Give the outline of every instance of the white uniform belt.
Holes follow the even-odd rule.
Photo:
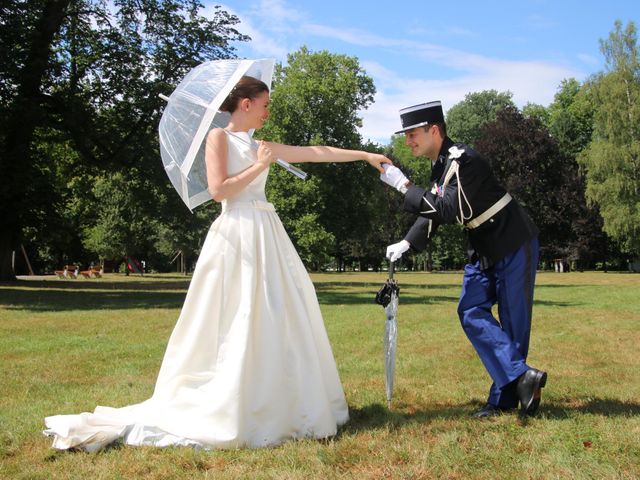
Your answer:
[[[247,201],[222,201],[222,212],[224,212],[235,209],[245,209],[249,208],[270,211],[275,211],[275,207],[272,203],[261,200],[251,200]]]
[[[512,199],[509,193],[506,193],[502,198],[481,214],[475,218],[469,221],[465,226],[470,229],[475,229],[497,213],[507,205]]]

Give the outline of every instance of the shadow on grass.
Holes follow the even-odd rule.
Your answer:
[[[9,290],[14,291],[17,289],[32,290],[37,290],[41,289],[50,290],[67,290],[71,291],[86,290],[175,290],[187,289],[192,277],[186,277],[183,279],[176,279],[152,282],[144,280],[112,281],[111,280],[105,281],[101,279],[91,280],[78,279],[72,280],[35,280],[11,282],[11,283],[4,282],[0,283],[0,292]],[[151,276],[145,276],[145,278],[154,278]]]
[[[437,406],[432,409],[426,409],[414,411],[403,411],[408,406],[400,404],[397,409],[391,410],[379,403],[373,404],[361,408],[349,407],[350,420],[340,429],[337,434],[329,439],[318,440],[322,443],[340,439],[343,435],[382,429],[389,430],[401,429],[405,425],[412,423],[426,423],[435,419],[444,419],[455,420],[463,418],[484,423],[492,419],[472,419],[470,414],[482,405],[477,402],[469,402],[457,406],[447,407]],[[541,406],[538,414],[534,417],[521,417],[516,410],[503,416],[513,416],[515,422],[524,427],[532,420],[559,419],[561,420],[575,418],[576,414],[592,414],[607,417],[621,417],[640,416],[640,403],[622,401],[610,398],[598,399],[586,399],[582,405],[571,405],[582,400],[576,399],[569,401],[548,402]],[[43,458],[45,462],[55,462],[64,455],[79,454],[92,455],[73,449],[62,451],[52,451]],[[105,447],[102,452],[122,449],[124,445],[120,439]]]
[[[189,282],[171,282],[155,283],[131,281],[127,282],[112,282],[96,283],[68,281],[55,282],[43,281],[6,285],[0,285],[0,305],[9,310],[56,311],[140,308],[144,309],[161,308],[180,308],[183,304]],[[318,291],[317,297],[320,304],[329,305],[373,305],[377,288],[368,292],[354,292]],[[457,302],[458,298],[453,296],[420,295],[406,294],[401,297],[401,304],[428,304],[446,302]]]
[[[125,280],[86,280],[82,279],[70,280],[32,280],[7,283],[0,283],[0,305],[9,310],[58,311],[109,309],[126,309],[181,308],[191,277],[155,278],[152,274],[138,280],[134,278]],[[359,282],[338,282],[331,281],[315,283],[319,303],[325,305],[373,305],[376,293],[383,283]],[[458,283],[432,285],[418,284],[401,284],[400,305],[424,305],[444,303],[458,304]],[[535,301],[536,305],[556,307],[570,307],[577,306],[576,302],[552,301]],[[444,294],[443,290],[452,289],[456,292],[451,295]],[[348,289],[354,287],[367,290],[354,291]]]
[[[390,410],[382,404],[376,403],[360,408],[349,407],[350,421],[340,430],[339,434],[354,433],[367,430],[375,430],[383,428],[388,429],[400,428],[403,424],[419,422],[422,423],[435,419],[453,419],[463,417],[468,417],[471,411],[468,404],[450,407],[446,407],[436,406],[432,409],[413,410],[407,411],[406,406],[400,405],[396,408]]]
[[[585,399],[575,398],[576,399],[548,401],[540,405],[540,413],[547,417],[561,419],[571,417],[575,412],[580,413],[598,415],[606,417],[627,416],[640,416],[640,402],[627,401],[623,401],[613,398],[589,398]]]
[[[448,407],[436,406],[431,409],[412,410],[401,404],[391,410],[379,403],[373,404],[360,408],[349,407],[350,420],[340,431],[338,435],[368,430],[399,428],[409,423],[424,423],[437,419],[448,419],[471,418],[471,414],[483,405],[477,402],[469,402],[461,405]],[[520,417],[518,410],[503,415],[512,415],[517,421],[524,425],[533,419],[557,419],[561,420],[575,418],[576,414],[584,414],[599,415],[605,417],[625,417],[640,416],[640,403],[620,400],[612,398],[576,399],[569,401],[549,401],[542,403],[535,417]]]
[[[386,277],[381,277],[380,281],[372,282],[351,282],[323,281],[313,282],[317,290],[326,289],[330,289],[346,287],[372,288],[379,289],[384,284],[387,279]],[[406,283],[398,281],[400,287],[406,289],[410,288],[425,289],[436,289],[440,290],[453,288],[458,289],[461,287],[461,282],[446,284],[411,283]]]
[[[0,306],[8,310],[22,310],[35,312],[113,309],[134,309],[179,308],[183,305],[189,282],[146,283],[142,282],[77,283],[64,281],[59,283],[53,282],[30,282],[17,288],[0,285]],[[375,305],[374,299],[377,289],[366,292],[317,291],[318,302],[323,305]],[[400,293],[400,305],[425,305],[445,303],[456,305],[458,301],[458,295],[441,295]],[[534,302],[538,305],[545,305],[557,307],[566,307],[574,305],[566,302]]]
[[[319,303],[325,305],[356,305],[375,304],[374,300],[377,290],[372,290],[368,292],[339,292],[335,290],[325,291],[317,289],[317,295]],[[458,294],[452,295],[435,295],[428,293],[403,293],[401,288],[399,299],[400,305],[452,303],[454,310],[459,300]],[[581,305],[581,303],[573,302],[551,301],[534,301],[534,306],[567,307],[575,307]]]
[[[376,291],[352,293],[324,292],[317,292],[318,302],[324,305],[375,305],[375,297]],[[458,302],[458,296],[452,296],[417,295],[409,294],[401,294],[399,301],[400,305],[417,304],[428,304]]]
[[[132,288],[127,284],[128,289],[123,288],[116,290],[89,290],[49,288],[43,288],[35,290],[11,290],[0,287],[0,306],[7,310],[23,310],[39,312],[54,311],[74,311],[112,309],[144,309],[167,308],[180,308],[184,301],[186,290],[174,292],[161,291],[151,291]]]

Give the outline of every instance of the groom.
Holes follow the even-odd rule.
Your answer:
[[[419,216],[403,240],[387,247],[387,257],[396,262],[409,248],[423,251],[439,224],[461,223],[467,235],[469,260],[465,267],[458,312],[462,326],[493,381],[486,404],[472,415],[478,418],[490,417],[520,407],[522,415],[533,415],[539,406],[542,388],[546,385],[547,373],[526,365],[530,335],[534,286],[538,254],[538,230],[525,211],[495,179],[488,162],[468,146],[454,142],[448,137],[441,102],[436,101],[404,108],[400,112],[402,129],[395,134],[405,134],[405,141],[414,156],[426,156],[432,160],[431,186],[427,189],[413,185],[396,166],[386,166],[380,179],[405,195],[404,209]],[[492,306],[498,304],[499,322],[492,314]]]

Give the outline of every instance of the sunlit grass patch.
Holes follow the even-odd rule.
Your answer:
[[[274,449],[206,451],[183,448],[134,448],[117,445],[97,454],[53,451],[42,433],[44,415],[92,410],[96,405],[124,406],[150,397],[166,344],[185,296],[189,278],[173,275],[150,277],[109,275],[90,281],[41,278],[0,285],[0,478],[140,478],[151,479],[182,478],[359,478],[640,478],[640,298],[640,276],[620,273],[543,273],[538,275],[529,363],[548,371],[549,379],[538,416],[523,420],[515,413],[480,422],[468,416],[486,400],[490,380],[459,325],[456,313],[461,273],[397,273],[400,291],[398,351],[393,409],[386,408],[382,343],[384,312],[372,299],[386,277],[384,273],[312,274],[352,418],[333,439],[292,441]]]

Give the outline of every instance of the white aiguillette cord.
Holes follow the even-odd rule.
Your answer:
[[[299,178],[305,180],[308,174],[287,162],[279,158],[277,158],[275,163],[282,167]],[[243,138],[225,129],[225,132],[233,136],[246,145],[250,147],[256,149],[250,142],[248,142]],[[159,97],[167,102],[171,99],[163,94],[159,94]],[[212,122],[212,126],[219,128],[223,128],[218,125]]]
[[[457,179],[457,187],[458,205],[460,214],[459,218],[456,214],[456,221],[463,226],[465,221],[471,219],[473,215],[473,210],[469,202],[463,189],[459,174],[459,163],[454,159],[453,159],[450,167],[445,177],[443,184],[443,192],[454,174]],[[463,199],[468,208],[469,214],[465,215],[463,204]]]

